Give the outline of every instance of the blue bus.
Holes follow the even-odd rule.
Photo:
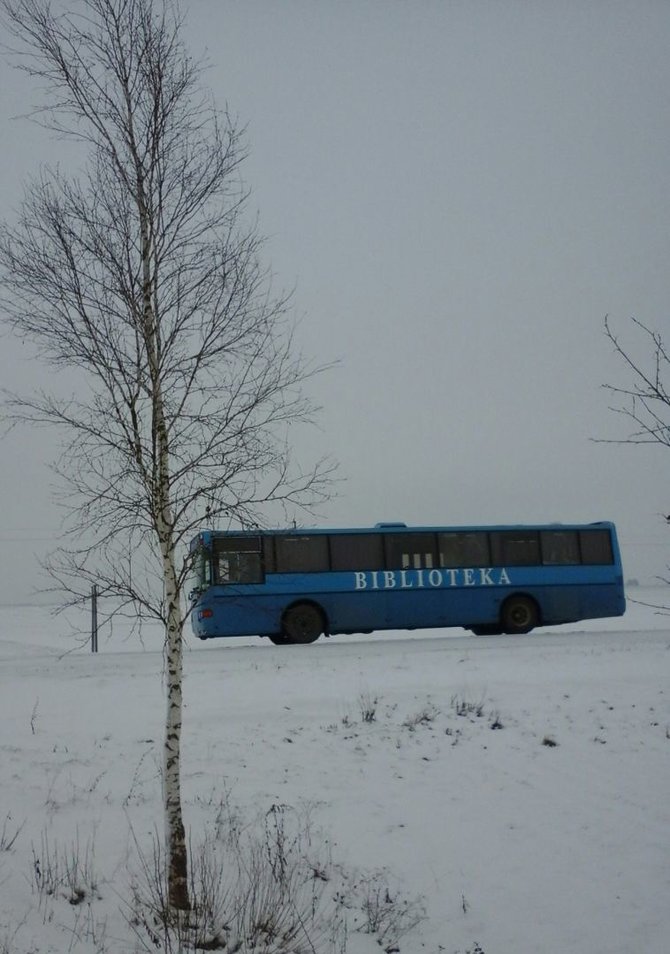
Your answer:
[[[314,642],[320,635],[363,633],[382,630],[464,627],[476,634],[529,633],[534,627],[623,615],[625,608],[622,567],[614,524],[602,522],[585,525],[458,527],[409,527],[402,523],[378,524],[372,528],[251,531],[203,531],[191,542],[190,555],[194,583],[190,594],[192,628],[199,639],[256,635],[266,637],[278,645]]]

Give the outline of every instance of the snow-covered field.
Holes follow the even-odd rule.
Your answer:
[[[425,918],[397,941],[402,954],[536,954],[665,954],[670,946],[670,618],[633,603],[623,619],[539,631],[524,637],[471,637],[459,631],[335,638],[304,647],[274,647],[259,640],[200,643],[190,637],[186,655],[183,784],[185,817],[195,842],[220,819],[222,806],[247,818],[298,818],[310,847],[360,877],[352,892],[388,883],[377,902],[413,919],[423,906]],[[122,954],[144,949],[127,924],[128,883],[138,867],[136,841],[146,853],[162,823],[159,768],[164,708],[160,633],[148,628],[141,645],[118,630],[111,639],[101,638],[99,655],[72,648],[65,621],[39,608],[0,609],[0,954],[63,952]],[[359,917],[352,922],[347,950],[355,953],[382,950]],[[77,859],[83,893],[73,898],[66,874]],[[631,592],[635,599],[664,599],[665,593]],[[388,932],[385,947],[397,946]]]

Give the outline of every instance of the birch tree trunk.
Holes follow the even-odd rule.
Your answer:
[[[155,435],[156,463],[154,478],[155,500],[155,525],[161,554],[165,609],[165,621],[166,693],[167,705],[163,752],[163,795],[165,819],[168,899],[171,908],[182,911],[190,908],[188,888],[188,864],[185,829],[182,810],[181,779],[182,688],[183,668],[182,638],[184,622],[180,604],[180,590],[175,558],[174,526],[170,503],[170,487],[171,483],[168,430],[166,425],[160,373],[160,343],[156,333],[150,294],[151,284],[149,265],[150,242],[147,236],[145,260],[145,332],[147,339],[150,371],[153,382],[153,426]]]
[[[163,549],[164,573],[166,586],[167,632],[166,637],[167,707],[164,746],[163,773],[163,793],[165,816],[168,898],[170,906],[179,910],[187,910],[190,906],[188,888],[188,863],[185,830],[182,812],[181,783],[182,682],[182,637],[183,623],[179,603],[179,596],[174,558],[168,541]]]
[[[150,381],[152,444],[153,450],[153,524],[158,541],[162,564],[162,580],[164,593],[166,696],[167,705],[164,735],[162,780],[165,823],[168,902],[172,909],[183,911],[190,909],[188,886],[188,863],[181,793],[181,757],[183,656],[182,651],[183,620],[180,603],[180,590],[175,559],[174,523],[171,504],[170,438],[165,414],[164,383],[161,376],[162,354],[161,328],[155,308],[159,271],[154,252],[154,230],[156,223],[152,221],[150,188],[139,150],[129,92],[127,126],[130,152],[135,166],[136,194],[141,241],[142,279],[142,331]]]

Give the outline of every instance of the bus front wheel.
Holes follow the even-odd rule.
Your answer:
[[[529,632],[539,624],[539,609],[534,600],[525,596],[511,596],[503,605],[501,613],[501,620],[503,632],[507,634],[524,634]]]
[[[316,605],[309,603],[300,603],[288,608],[284,614],[282,622],[282,630],[283,642],[291,644],[303,644],[315,642],[324,630],[324,620],[322,612]]]

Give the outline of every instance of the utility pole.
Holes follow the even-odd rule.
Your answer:
[[[92,585],[91,600],[91,650],[94,654],[98,652],[98,596],[98,589],[96,584]]]

